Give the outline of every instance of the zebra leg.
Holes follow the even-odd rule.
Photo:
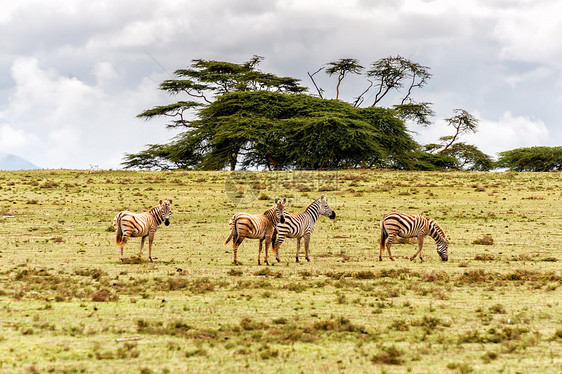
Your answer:
[[[239,236],[237,236],[233,242],[233,261],[235,265],[239,265],[239,264],[237,260],[237,251],[239,246],[242,242],[244,238],[242,238]]]
[[[423,246],[424,236],[419,236],[417,237],[419,250],[409,259],[412,261],[416,258],[415,257],[419,255],[420,260],[423,262],[423,256],[422,258],[421,253]]]
[[[268,259],[268,249],[271,242],[271,238],[270,237],[266,237],[265,240],[265,258],[264,262],[268,265],[270,265]]]
[[[263,239],[259,239],[258,259],[258,265],[261,265],[261,255],[262,249]],[[265,257],[265,261],[267,264],[267,253]]]
[[[277,262],[280,262],[279,249],[281,245],[284,240],[284,236],[277,236],[277,240],[273,245],[273,250],[275,253]]]
[[[123,249],[128,239],[127,233],[123,233],[121,240],[119,244],[120,250],[120,261],[124,262],[122,261],[124,260],[123,253]]]
[[[392,261],[395,261],[391,254],[391,250],[390,250],[392,242],[392,241],[394,237],[393,235],[389,235],[389,236],[386,243],[386,250],[388,251],[389,257]]]
[[[304,238],[305,252],[305,259],[309,262],[310,262],[309,253],[309,245],[311,237],[310,235],[306,235]]]
[[[142,255],[143,248],[144,246],[145,240],[148,235],[144,236],[141,239],[139,254],[139,259]]]
[[[153,261],[153,259],[151,254],[152,252],[152,247],[154,238],[154,234],[150,234],[152,235],[149,235],[149,259],[152,263]]]
[[[300,242],[301,238],[299,237],[296,238],[297,242],[296,258],[296,262],[299,262],[299,256],[300,246]]]

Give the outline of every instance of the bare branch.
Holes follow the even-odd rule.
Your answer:
[[[324,67],[320,67],[318,70],[311,74],[310,72],[307,72],[308,75],[312,81],[318,93],[320,98],[323,99],[323,97],[322,92],[325,90],[320,89],[317,85],[313,77],[313,76],[324,69]]]
[[[358,107],[362,104],[364,100],[363,96],[371,89],[374,84],[374,82],[370,80],[367,81],[370,83],[367,89],[359,95],[353,103],[354,107]]]

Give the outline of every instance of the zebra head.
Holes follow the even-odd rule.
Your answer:
[[[163,200],[165,201],[160,200],[160,216],[165,225],[167,226],[170,224],[171,214],[171,207],[172,201],[171,199],[169,200]]]
[[[284,200],[276,199],[275,201],[276,215],[278,222],[283,223],[285,223],[285,208],[286,198],[282,199]]]
[[[448,261],[448,238],[444,233],[438,242],[437,240],[437,251],[443,262]]]
[[[336,215],[336,214],[328,204],[325,195],[322,195],[320,199],[318,200],[319,202],[319,214],[323,215],[330,218],[331,219],[335,219]]]

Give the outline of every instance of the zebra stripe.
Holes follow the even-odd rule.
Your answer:
[[[286,237],[297,239],[297,244],[296,261],[299,261],[300,240],[304,237],[305,251],[305,259],[310,262],[309,253],[309,245],[311,236],[314,231],[314,226],[320,214],[332,219],[336,218],[336,214],[329,206],[324,195],[323,195],[307,207],[303,213],[285,215],[285,223],[277,225],[277,240],[274,244],[273,248],[278,262],[280,261],[279,252],[279,248]]]
[[[269,265],[268,258],[268,249],[271,243],[275,242],[276,229],[277,223],[285,221],[285,203],[286,199],[282,200],[276,200],[274,206],[267,210],[262,214],[255,215],[243,212],[236,213],[229,221],[230,233],[224,244],[226,246],[231,239],[233,240],[233,249],[234,263],[238,266],[237,255],[237,251],[239,246],[245,238],[252,239],[259,239],[258,265],[261,265],[261,255],[263,242],[265,239],[265,263]]]
[[[448,261],[447,249],[448,250],[447,238],[442,228],[433,220],[422,215],[391,212],[385,215],[381,221],[381,233],[379,257],[379,261],[382,261],[382,253],[386,247],[390,259],[394,261],[390,249],[391,245],[397,237],[409,238],[412,237],[417,237],[419,250],[409,259],[414,260],[417,255],[423,261],[421,254],[424,238],[429,235],[435,240],[437,247],[437,252],[443,261]]]
[[[166,201],[160,200],[160,204],[152,208],[147,212],[137,214],[127,211],[123,211],[117,214],[113,221],[113,225],[115,229],[116,239],[116,243],[120,248],[120,260],[123,261],[123,248],[130,237],[142,237],[140,246],[139,257],[141,257],[145,239],[149,237],[149,260],[153,261],[151,253],[155,233],[159,225],[163,222],[167,227],[170,223],[171,215],[171,208],[172,200]]]

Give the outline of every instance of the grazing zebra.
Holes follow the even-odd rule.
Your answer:
[[[265,263],[269,266],[268,257],[268,247],[275,239],[277,223],[285,221],[285,205],[286,199],[280,200],[276,199],[274,206],[267,210],[262,214],[255,215],[242,212],[237,213],[229,220],[230,233],[224,244],[226,246],[231,239],[233,240],[233,249],[234,263],[238,266],[237,255],[237,249],[245,238],[252,239],[259,239],[258,265],[261,265],[261,260],[262,244],[265,239]]]
[[[160,200],[160,204],[152,208],[147,212],[137,214],[127,211],[122,211],[114,218],[113,223],[116,235],[116,243],[120,248],[120,260],[123,261],[123,248],[130,237],[142,237],[140,246],[139,257],[142,255],[142,251],[146,237],[149,237],[149,258],[151,262],[153,261],[151,253],[154,235],[159,225],[163,222],[167,226],[170,224],[172,200],[166,201]]]
[[[273,248],[278,262],[280,261],[279,254],[279,248],[286,237],[297,239],[297,243],[296,262],[299,262],[300,239],[304,237],[305,253],[306,260],[310,262],[309,253],[309,245],[311,236],[314,230],[314,225],[320,214],[335,220],[336,214],[329,206],[324,195],[323,195],[307,207],[303,213],[285,215],[285,223],[277,225],[277,240],[274,244]]]
[[[391,212],[385,215],[381,221],[381,233],[379,259],[382,262],[382,254],[385,248],[385,241],[390,260],[394,261],[390,249],[391,245],[397,236],[405,238],[417,237],[419,250],[409,259],[413,261],[417,255],[423,261],[421,254],[424,238],[428,235],[434,239],[437,245],[437,251],[443,262],[448,260],[447,248],[448,250],[447,238],[442,228],[433,220],[422,215]]]

